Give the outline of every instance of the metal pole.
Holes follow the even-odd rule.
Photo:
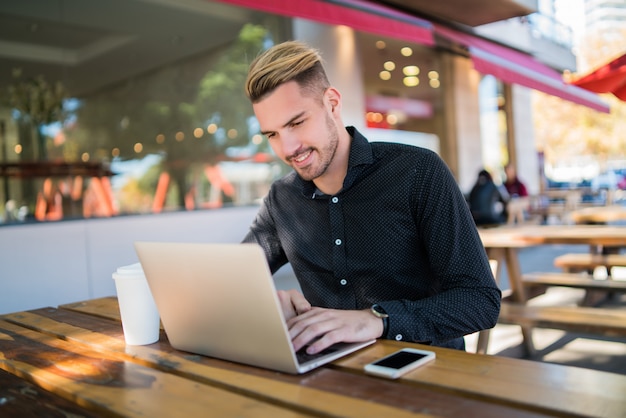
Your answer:
[[[2,144],[1,151],[2,149],[2,155],[0,161],[2,163],[7,163],[7,152],[6,131],[5,120],[0,120],[0,141]],[[4,176],[3,178],[4,204],[9,198],[9,180],[7,176]]]

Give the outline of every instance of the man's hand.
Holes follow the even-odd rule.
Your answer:
[[[282,290],[278,290],[277,293],[285,319],[288,321],[293,318],[310,310],[311,309],[311,305],[300,292],[294,289],[286,291]]]
[[[306,312],[291,318],[287,322],[292,342],[296,351],[310,343],[312,344],[305,350],[310,354],[314,354],[338,342],[359,342],[379,338],[383,332],[383,324],[381,319],[374,316],[369,310],[339,310],[314,307]]]

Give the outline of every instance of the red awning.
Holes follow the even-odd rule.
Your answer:
[[[303,18],[334,25],[346,25],[357,30],[409,41],[429,46],[435,46],[434,32],[454,42],[467,47],[476,70],[485,74],[491,74],[505,82],[521,85],[547,93],[599,111],[609,113],[610,107],[596,95],[586,90],[564,82],[561,75],[556,71],[537,61],[531,56],[472,35],[422,19],[384,5],[362,0],[217,0],[225,3],[232,4],[279,15]]]
[[[225,3],[237,5],[252,9],[285,16],[302,18],[333,25],[345,25],[361,31],[413,42],[429,46],[434,46],[433,26],[430,22],[380,4],[376,4],[363,0],[296,0],[217,0]]]
[[[596,93],[612,93],[621,100],[626,101],[626,54],[618,57],[588,74],[571,82],[571,84]]]
[[[558,72],[536,60],[531,56],[472,35],[435,24],[435,32],[452,41],[467,47],[475,69],[484,74],[490,74],[507,83],[522,85],[579,104],[586,106],[598,111],[609,113],[611,108],[595,94],[576,86],[566,83]]]

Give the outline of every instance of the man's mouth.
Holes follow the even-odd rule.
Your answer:
[[[292,160],[296,163],[300,163],[307,159],[310,155],[312,151],[310,150],[309,150],[305,152],[297,155],[292,158]]]

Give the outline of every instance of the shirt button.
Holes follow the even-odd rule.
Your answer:
[[[332,203],[337,203],[339,201],[338,197],[334,197],[331,199]]]
[[[347,280],[345,279],[341,279],[340,282],[341,285],[344,286],[347,284]]]
[[[338,246],[342,244],[342,243],[341,239],[336,239],[335,242],[336,245]]]
[[[401,341],[403,338],[404,337],[400,334],[398,334],[395,336],[395,340],[397,341]]]

